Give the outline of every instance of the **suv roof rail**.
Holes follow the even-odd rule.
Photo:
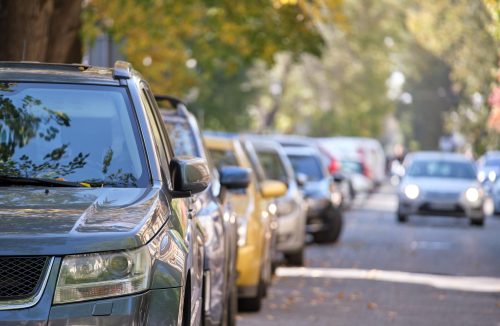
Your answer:
[[[176,110],[178,114],[185,117],[188,116],[188,112],[187,105],[181,100],[180,99],[170,95],[155,95],[155,98],[157,102],[165,101],[169,102]]]
[[[119,60],[115,62],[113,72],[113,78],[116,79],[130,79],[132,74],[132,67],[131,63],[125,61]]]
[[[30,69],[65,70],[71,71],[76,70],[82,71],[86,70],[91,66],[77,63],[68,64],[62,63],[51,63],[35,61],[0,61],[0,68],[28,68]]]

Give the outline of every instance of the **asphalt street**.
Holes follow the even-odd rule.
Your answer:
[[[406,225],[398,224],[395,220],[396,197],[392,186],[384,186],[377,192],[369,196],[357,199],[352,209],[345,214],[345,228],[340,242],[334,245],[309,245],[306,252],[306,268],[280,267],[260,313],[254,314],[245,313],[238,316],[238,325],[463,325],[483,325],[500,326],[500,217],[490,217],[483,228],[469,226],[468,220],[445,217],[412,217]]]

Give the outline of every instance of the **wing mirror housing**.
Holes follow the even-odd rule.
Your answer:
[[[286,184],[280,181],[272,180],[266,180],[261,183],[261,194],[263,198],[276,198],[285,195],[288,189]]]
[[[220,178],[220,184],[227,189],[230,190],[246,189],[250,183],[251,175],[251,170],[246,168],[235,166],[224,166],[219,170]]]
[[[307,183],[308,179],[307,175],[303,173],[297,173],[296,176],[296,181],[298,186],[301,187],[302,187]]]
[[[210,183],[210,172],[206,160],[201,158],[189,156],[179,156],[172,159],[170,163],[170,170],[173,187],[173,197],[190,197],[191,195],[199,193],[206,190]]]

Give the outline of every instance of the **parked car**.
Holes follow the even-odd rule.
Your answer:
[[[361,163],[364,176],[372,180],[374,187],[379,185],[386,179],[386,159],[384,151],[379,141],[373,138],[355,137],[333,137],[331,138],[322,138],[318,139],[320,147],[331,153],[339,155],[340,160],[347,158],[352,161],[354,157],[356,157],[355,161]]]
[[[479,158],[477,163],[478,173],[478,179],[482,184],[486,191],[488,191],[496,199],[496,195],[493,191],[494,186],[500,173],[500,151],[489,151]],[[500,211],[500,207],[497,205],[495,205],[495,210],[496,212]],[[500,197],[499,199],[494,201],[500,201]]]
[[[307,217],[307,232],[311,233],[317,243],[334,242],[338,240],[342,231],[343,219],[343,215],[341,205],[342,196],[333,179],[329,174],[325,165],[317,148],[301,146],[303,147],[283,147],[286,153],[298,178],[308,206]]]
[[[231,207],[230,197],[227,190],[245,189],[250,179],[250,171],[240,167],[221,167],[220,174],[212,164],[208,154],[203,144],[203,140],[195,117],[187,109],[186,105],[179,100],[170,96],[156,96],[157,101],[165,104],[162,108],[171,107],[162,111],[162,116],[165,124],[176,156],[188,155],[203,158],[208,162],[211,173],[211,183],[207,190],[195,195],[191,204],[193,214],[197,216],[202,225],[206,235],[205,248],[205,262],[204,271],[205,275],[204,306],[204,325],[235,325],[237,310],[236,264],[237,246],[237,227],[235,215]]]
[[[271,283],[272,263],[272,213],[269,209],[271,203],[277,197],[283,196],[286,192],[286,187],[282,182],[267,180],[260,183],[252,171],[251,181],[247,190],[243,192],[232,192],[233,201],[239,225],[238,230],[238,243],[239,247],[237,264],[239,308],[250,311],[258,311],[261,307],[261,301],[267,290],[267,286]],[[238,166],[246,168],[252,168],[251,162],[245,152],[240,141],[237,137],[230,137],[205,133],[204,140],[213,160],[219,169],[225,166]]]
[[[484,205],[487,198],[483,188],[477,180],[474,163],[463,155],[440,152],[418,152],[412,154],[404,177],[401,182],[399,190],[399,202],[397,216],[397,222],[407,222],[409,216],[414,214],[423,215],[445,215],[470,218],[470,224],[483,226],[485,220]]]
[[[18,62],[0,63],[1,152],[0,171],[0,324],[122,325],[171,324],[200,324],[201,318],[203,280],[204,240],[197,217],[188,215],[188,204],[191,195],[204,191],[210,183],[209,171],[205,160],[189,156],[176,157],[173,152],[156,103],[147,83],[128,63],[117,61],[113,69],[88,66]]]
[[[341,205],[343,209],[350,207],[355,197],[356,193],[354,182],[357,181],[356,186],[360,185],[357,177],[355,181],[350,171],[343,169],[341,160],[331,153],[332,152],[327,151],[320,146],[318,139],[294,135],[281,135],[279,136],[272,136],[284,147],[305,147],[309,148],[312,147],[318,150],[323,161],[326,166],[329,173],[332,176],[337,188],[340,192],[342,196],[341,201]],[[361,191],[365,191],[364,187]]]
[[[284,182],[288,188],[287,192],[283,197],[277,198],[276,202],[278,221],[278,248],[284,255],[287,262],[292,265],[302,266],[304,262],[305,234],[307,207],[300,190],[291,164],[282,147],[278,142],[254,136],[250,138],[253,145],[256,151],[260,162],[265,172],[267,179],[274,180],[278,180]]]

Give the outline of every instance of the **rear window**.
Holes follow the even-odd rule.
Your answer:
[[[238,162],[233,151],[225,150],[218,150],[212,149],[210,150],[209,151],[210,155],[216,167],[219,169],[225,166],[239,166]]]
[[[306,175],[310,181],[316,181],[320,180],[324,177],[321,164],[319,158],[313,156],[293,155],[288,155],[294,170],[297,173],[302,173]]]
[[[187,121],[174,121],[164,120],[170,140],[171,141],[175,156],[188,155],[193,156],[200,157],[201,155],[196,144],[196,140],[192,131]]]
[[[144,156],[144,151],[136,120],[125,88],[116,86],[19,83],[0,83],[0,175],[39,178],[57,179],[66,181],[95,183],[104,186],[134,187],[147,185],[150,179]]]
[[[277,180],[288,183],[288,179],[286,171],[280,158],[278,154],[274,152],[270,152],[258,151],[257,154],[260,162],[263,168],[268,179]]]

